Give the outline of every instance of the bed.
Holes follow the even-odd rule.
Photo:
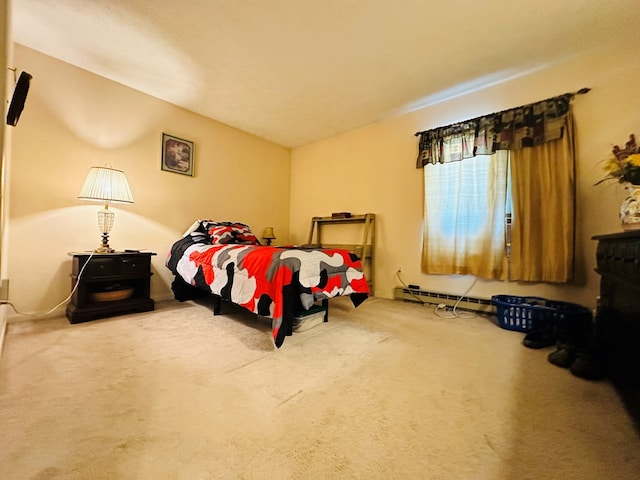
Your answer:
[[[214,295],[214,315],[220,314],[220,305],[223,300],[240,306],[258,315],[272,319],[272,340],[277,348],[281,347],[286,337],[293,333],[294,319],[313,309],[328,310],[328,299],[338,296],[349,296],[355,308],[369,297],[370,290],[359,258],[351,251],[335,248],[278,247],[262,245],[246,224],[235,222],[223,222],[208,220],[197,220],[172,246],[166,260],[166,267],[176,276],[171,286],[176,300],[183,301]],[[325,322],[329,316],[325,312]]]

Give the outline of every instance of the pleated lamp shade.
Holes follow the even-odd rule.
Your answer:
[[[109,203],[135,203],[124,172],[106,166],[104,167],[92,167],[89,172],[77,198],[98,201]]]

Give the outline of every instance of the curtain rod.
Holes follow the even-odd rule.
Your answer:
[[[448,125],[440,127],[436,127],[431,129],[420,131],[415,133],[415,136],[420,136],[421,134],[431,130],[446,128],[462,123],[473,121],[489,115],[495,115],[510,111],[516,109],[525,107],[534,104],[532,103],[530,104],[524,105],[507,109],[489,114],[482,115],[474,118],[457,122],[452,123]],[[584,87],[575,92],[567,93],[553,97],[533,103],[537,103],[549,100],[565,95],[569,95],[573,97],[577,95],[582,95],[588,93],[591,89],[587,87]]]

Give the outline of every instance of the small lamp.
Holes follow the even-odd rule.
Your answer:
[[[266,242],[267,246],[271,246],[271,241],[276,238],[275,235],[273,227],[265,227],[263,232],[262,237]]]
[[[115,213],[109,210],[109,203],[134,203],[134,201],[124,172],[109,167],[108,165],[103,167],[92,167],[89,172],[77,198],[95,201],[99,201],[104,203],[104,209],[98,212],[98,223],[99,229],[102,233],[102,245],[93,251],[97,253],[107,253],[115,251],[108,245],[108,237],[114,222]]]

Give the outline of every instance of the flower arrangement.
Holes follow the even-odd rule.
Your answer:
[[[620,183],[628,182],[634,185],[640,185],[640,146],[637,145],[634,134],[630,134],[629,141],[627,141],[623,150],[616,144],[612,150],[612,155],[605,161],[603,169],[605,170],[606,176],[595,184],[597,185],[608,180],[616,180]]]

